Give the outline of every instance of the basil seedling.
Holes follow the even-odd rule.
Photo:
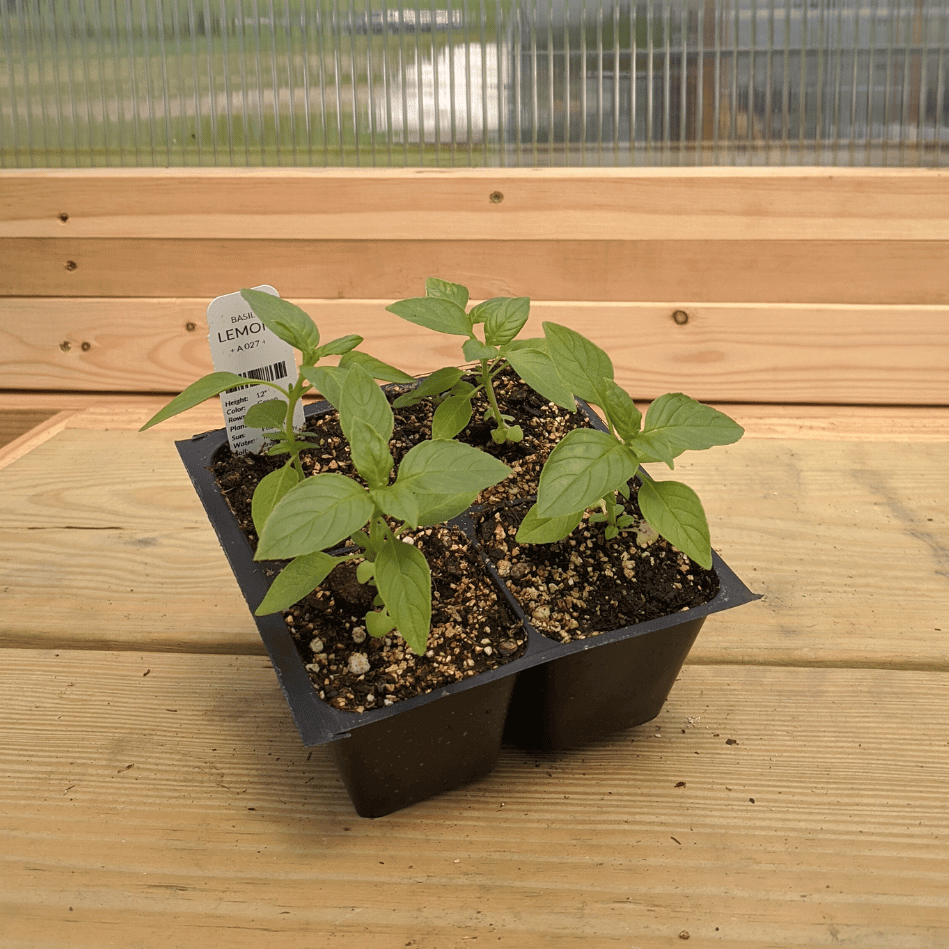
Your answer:
[[[285,488],[286,480],[274,489],[280,497],[264,515],[256,560],[290,559],[256,611],[258,615],[285,610],[318,586],[339,563],[360,558],[356,579],[377,586],[376,609],[366,615],[366,631],[377,638],[395,629],[419,656],[425,652],[431,621],[431,572],[422,552],[399,537],[407,529],[439,524],[463,512],[483,489],[496,484],[511,473],[506,465],[482,451],[451,440],[422,441],[406,453],[393,480],[394,461],[388,446],[394,427],[393,411],[380,387],[359,363],[333,371],[332,398],[357,471],[365,484],[337,473],[317,473]],[[326,553],[348,539],[358,552]]]
[[[284,386],[272,381],[253,379],[251,383],[266,385],[274,389],[282,398],[265,401],[250,407],[243,418],[246,426],[265,430],[272,445],[266,450],[269,455],[287,455],[299,479],[304,474],[299,452],[308,446],[304,434],[294,431],[293,422],[296,407],[301,399],[314,385],[313,371],[320,360],[328,356],[340,356],[340,366],[360,364],[369,370],[374,378],[390,382],[413,382],[413,377],[356,349],[363,341],[362,336],[348,335],[320,345],[320,333],[314,321],[301,309],[288,301],[261,291],[245,289],[240,292],[261,322],[278,337],[293,346],[300,354],[298,379],[291,386]],[[141,431],[194,407],[214,396],[249,384],[248,378],[229,372],[214,372],[203,377],[189,386],[142,426]]]
[[[436,439],[454,438],[471,421],[473,396],[483,390],[488,402],[484,418],[493,422],[492,439],[498,444],[523,440],[521,426],[511,424],[513,417],[501,412],[492,381],[506,365],[510,365],[524,381],[545,398],[570,411],[577,410],[573,394],[560,378],[547,350],[547,342],[544,338],[516,339],[528,320],[530,303],[527,297],[499,297],[487,300],[466,311],[470,295],[466,287],[430,277],[426,282],[426,296],[394,302],[387,309],[409,322],[446,334],[465,337],[461,350],[466,361],[475,363],[476,386],[464,381],[462,370],[452,366],[440,369],[394,403],[398,408],[432,397],[437,403],[432,425],[432,437]],[[476,335],[475,328],[483,323],[483,339]]]
[[[470,446],[445,439],[418,443],[404,457],[393,480],[394,460],[388,446],[394,427],[393,409],[375,380],[413,382],[413,377],[355,349],[363,338],[349,335],[320,346],[319,329],[303,310],[264,291],[242,290],[242,294],[262,323],[300,352],[299,378],[288,388],[262,379],[282,397],[257,404],[247,411],[244,424],[265,429],[272,442],[267,453],[289,455],[287,464],[265,476],[257,485],[252,502],[252,516],[259,538],[256,560],[288,560],[256,610],[257,616],[284,610],[318,587],[338,564],[358,558],[357,580],[376,586],[375,609],[366,615],[367,632],[375,637],[397,630],[417,654],[425,654],[431,619],[431,572],[422,552],[399,538],[406,529],[440,524],[465,510],[482,490],[510,475],[510,469],[498,460]],[[305,433],[294,432],[292,421],[297,401],[315,386],[336,409],[360,481],[333,472],[305,476],[299,453],[308,446]],[[215,372],[193,383],[144,425],[142,431],[223,392],[248,384],[248,380],[233,373]],[[317,366],[323,356],[341,356],[337,366]],[[357,552],[326,553],[349,540]]]
[[[625,530],[636,530],[644,540],[650,531],[625,510],[622,500],[629,498],[628,482],[643,463],[661,461],[674,468],[674,459],[686,450],[699,450],[736,442],[744,430],[725,414],[679,393],[666,394],[652,402],[644,419],[630,396],[615,382],[612,361],[604,351],[576,331],[548,321],[543,324],[549,354],[567,387],[583,400],[599,407],[610,430],[576,429],[568,433],[551,452],[541,472],[536,503],[530,508],[516,536],[520,543],[551,543],[567,537],[578,525],[585,511],[597,504],[600,510],[589,519],[605,523],[605,536],[609,541]],[[707,570],[712,564],[709,530],[705,514],[696,492],[681,482],[643,479],[638,494],[639,508],[648,526]]]

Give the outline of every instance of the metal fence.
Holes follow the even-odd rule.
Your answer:
[[[949,152],[949,0],[416,0],[416,4],[373,0],[0,0],[0,167],[237,165],[242,166],[798,165],[943,166]]]

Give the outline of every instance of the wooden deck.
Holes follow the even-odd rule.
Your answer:
[[[658,720],[576,752],[546,756],[505,749],[498,770],[478,783],[374,822],[355,817],[327,751],[302,747],[251,620],[172,446],[173,438],[218,425],[215,407],[204,407],[145,435],[135,431],[162,399],[0,395],[6,437],[29,428],[0,450],[0,559],[4,564],[0,668],[0,944],[11,949],[229,947],[384,949],[460,947],[642,949],[691,945],[734,949],[829,946],[942,949],[949,938],[949,409],[727,407],[749,430],[744,441],[677,466],[705,500],[717,549],[763,600],[710,619]]]
[[[949,170],[717,169],[112,169],[0,170],[0,949],[668,949],[684,945],[720,949],[947,949],[949,930]],[[749,433],[738,444],[678,460],[676,469],[704,498],[716,548],[762,600],[709,618],[660,718],[571,754],[529,755],[509,747],[488,779],[373,822],[355,817],[327,750],[303,748],[250,617],[173,447],[174,439],[221,426],[219,408],[207,405],[142,435],[136,430],[168,397],[210,369],[205,309],[213,296],[266,282],[313,314],[326,338],[360,332],[369,351],[419,373],[458,360],[458,344],[386,315],[385,303],[418,293],[432,274],[468,285],[474,298],[529,294],[535,333],[544,318],[569,323],[612,353],[619,382],[639,401],[680,390],[730,411]]]

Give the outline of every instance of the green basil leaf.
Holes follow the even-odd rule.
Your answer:
[[[383,609],[379,611],[371,611],[365,615],[366,628],[369,635],[375,638],[380,638],[386,635],[395,628],[395,622],[386,610]]]
[[[443,523],[467,510],[477,498],[478,492],[451,495],[425,494],[418,496],[419,511],[416,526],[425,527]]]
[[[420,503],[419,498],[408,485],[395,483],[378,488],[371,489],[370,494],[372,499],[379,508],[387,515],[403,522],[412,527],[420,527]]]
[[[388,446],[388,441],[368,423],[363,419],[358,417],[351,421],[348,436],[353,463],[360,475],[364,478],[371,488],[383,487],[387,482],[395,462]]]
[[[465,341],[462,346],[463,355],[467,361],[471,362],[478,361],[482,359],[491,359],[496,358],[499,354],[499,350],[494,346],[484,344],[478,339],[473,338]]]
[[[376,559],[376,584],[387,611],[395,622],[395,627],[417,655],[424,655],[431,624],[431,576],[428,564],[421,552],[413,545],[391,538],[386,540]]]
[[[464,310],[454,301],[442,298],[431,298],[426,297],[408,299],[391,304],[386,309],[409,322],[440,332],[451,335],[469,336],[472,324]]]
[[[348,441],[352,442],[354,422],[359,419],[371,426],[388,442],[392,435],[394,427],[394,418],[392,409],[383,391],[366,370],[356,363],[347,369],[347,375],[344,381],[338,407],[341,427]]]
[[[536,349],[520,349],[506,351],[506,358],[523,381],[546,399],[571,412],[576,411],[576,403],[570,388],[564,384],[553,360],[543,351]]]
[[[636,457],[625,445],[606,433],[592,429],[577,429],[568,433],[551,452],[542,470],[538,487],[537,514],[545,518],[565,516],[586,509],[635,475],[638,468]]]
[[[272,399],[250,406],[244,415],[244,424],[250,428],[271,429],[281,428],[286,424],[287,401],[278,399]]]
[[[358,335],[348,335],[333,340],[321,346],[319,346],[315,353],[317,359],[332,355],[343,355],[351,351],[365,340],[363,337]]]
[[[431,436],[432,440],[443,439],[452,439],[468,425],[472,414],[472,403],[469,397],[458,395],[447,398],[438,405],[434,413],[431,428]]]
[[[530,349],[537,350],[544,353],[548,353],[547,343],[546,339],[542,337],[533,337],[524,339],[516,339],[510,342],[504,349],[505,353],[526,349]]]
[[[445,367],[434,372],[420,381],[414,389],[401,395],[393,402],[393,406],[397,408],[410,406],[418,403],[429,397],[438,396],[453,389],[464,373],[459,367]]]
[[[264,525],[276,504],[294,487],[300,482],[301,476],[291,462],[268,474],[260,481],[255,489],[252,501],[252,518],[258,535],[262,532]]]
[[[485,322],[485,342],[490,345],[501,346],[512,342],[529,319],[530,301],[529,297],[499,297],[487,300],[475,307],[471,314],[473,322]]]
[[[631,439],[627,439],[628,446],[637,453],[641,463],[664,462],[670,469],[674,469],[674,460],[677,455],[681,454],[683,450],[675,450],[665,438],[662,433],[640,432]]]
[[[294,304],[266,292],[243,288],[241,295],[264,325],[282,339],[304,354],[304,362],[312,362],[320,341],[319,330],[308,314]]]
[[[739,440],[744,432],[743,428],[726,415],[681,393],[670,393],[655,400],[648,408],[643,429],[643,435],[648,445],[660,441],[675,457],[687,450],[700,450],[733,443]]]
[[[518,543],[542,544],[553,543],[564,539],[577,527],[582,519],[583,511],[557,517],[542,518],[537,513],[537,504],[530,508],[520,524],[515,538]]]
[[[319,586],[341,559],[333,557],[322,552],[316,552],[294,558],[277,576],[255,612],[258,617],[284,610],[297,603]]]
[[[428,278],[425,285],[426,289],[426,296],[430,298],[440,298],[450,300],[463,309],[467,306],[469,298],[469,291],[463,286],[445,281],[438,278]]]
[[[190,385],[173,399],[140,428],[141,432],[161,422],[196,406],[214,396],[249,383],[246,378],[230,372],[216,372],[205,376]],[[274,384],[273,388],[280,388]]]
[[[600,387],[602,382],[614,380],[614,370],[610,358],[602,349],[578,333],[566,327],[546,321],[543,325],[548,345],[548,351],[563,381],[573,394],[586,401],[601,405]]]
[[[350,351],[342,356],[339,362],[339,367],[346,367],[357,363],[368,372],[373,379],[394,383],[410,383],[415,381],[415,377],[374,357],[360,351]]]
[[[642,421],[642,415],[627,392],[612,380],[607,380],[600,385],[601,399],[600,406],[607,418],[622,440],[628,442],[639,434]]]
[[[496,484],[511,474],[511,469],[494,457],[471,446],[448,440],[424,441],[415,446],[404,456],[399,467],[396,484],[407,487],[417,494],[430,494],[453,495],[469,492],[477,492]]]
[[[320,394],[335,407],[338,409],[348,370],[341,366],[335,367],[303,367],[300,371],[302,376],[315,387]]]
[[[686,485],[673,481],[653,481],[644,478],[640,487],[638,497],[640,509],[648,524],[670,543],[706,570],[712,567],[709,529],[704,510],[696,493]]]
[[[256,560],[287,559],[333,547],[366,524],[373,512],[373,503],[367,491],[355,481],[335,473],[322,473],[307,478],[293,488],[276,504],[261,533],[256,556]]]

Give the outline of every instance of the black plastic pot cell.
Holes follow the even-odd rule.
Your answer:
[[[519,675],[509,713],[505,738],[520,748],[543,751],[557,751],[575,747],[612,733],[650,721],[658,715],[706,618],[698,617],[674,626],[624,638],[554,659]]]
[[[529,631],[529,641],[534,637],[546,639],[554,646],[542,662],[520,672],[509,709],[505,740],[526,750],[557,751],[576,747],[621,730],[648,722],[659,714],[708,615],[757,599],[713,550],[713,564],[721,585],[714,599],[698,607],[567,643],[554,642],[535,629],[504,581],[496,576],[516,614]]]
[[[357,813],[364,817],[379,817],[486,776],[497,764],[515,676],[508,676],[421,705],[403,715],[397,715],[353,730],[349,736],[333,743],[331,748],[339,773]]]
[[[524,624],[529,638],[524,654],[506,665],[390,706],[359,713],[337,710],[320,699],[284,620],[277,614],[254,618],[305,746],[330,744],[339,772],[359,815],[378,817],[487,775],[497,763],[503,736],[522,747],[540,749],[566,748],[645,721],[657,715],[706,616],[757,598],[714,553],[721,591],[711,602],[690,610],[572,643],[558,643],[535,631],[496,573],[495,584]],[[252,549],[217,486],[210,467],[215,452],[227,441],[223,428],[176,443],[180,454],[252,613],[260,605],[278,566],[255,562]],[[455,521],[472,537],[472,523],[463,516]],[[327,410],[325,403],[308,407],[307,414]]]

